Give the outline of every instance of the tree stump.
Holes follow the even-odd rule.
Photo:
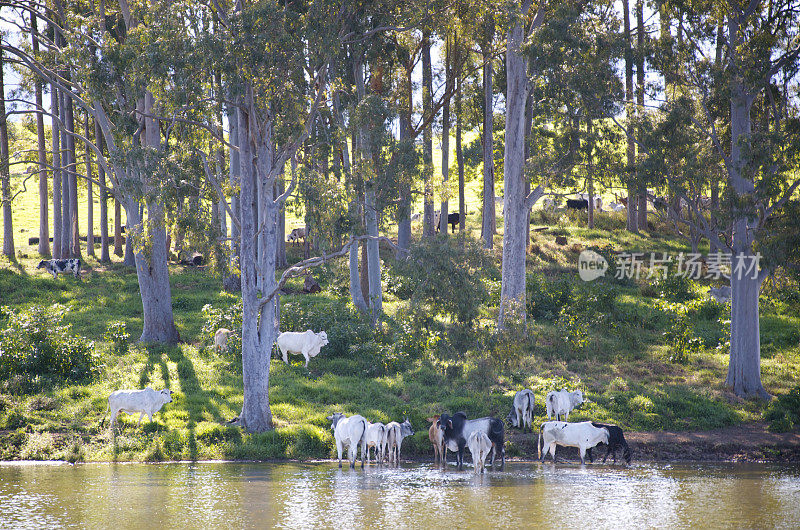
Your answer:
[[[556,244],[563,246],[567,244],[567,237],[565,236],[556,236],[555,240]]]

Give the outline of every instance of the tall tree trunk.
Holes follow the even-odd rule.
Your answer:
[[[51,84],[50,88],[51,98],[51,134],[53,177],[53,240],[52,253],[54,258],[59,259],[63,256],[61,254],[62,232],[62,208],[61,204],[62,194],[61,185],[62,181],[61,168],[60,125],[56,118],[60,112],[60,102],[59,91],[55,84]]]
[[[84,152],[87,180],[87,203],[88,207],[87,214],[87,256],[95,256],[94,246],[94,217],[93,194],[93,184],[92,179],[93,175],[92,164],[92,154],[88,143],[86,143]],[[91,137],[89,116],[87,112],[84,116],[84,126],[85,136],[87,139]]]
[[[492,85],[493,81],[492,48],[495,26],[493,15],[488,15],[485,24],[482,54],[484,63],[483,70],[484,105],[483,114],[483,199],[481,236],[484,240],[484,248],[489,249],[493,248],[493,237],[496,231],[495,192],[493,146],[493,108]]]
[[[636,59],[637,79],[637,114],[644,114],[644,108],[645,80],[644,63],[644,58],[645,54],[644,45],[644,36],[645,32],[643,12],[643,0],[636,0],[637,34]],[[643,230],[647,230],[647,189],[640,171],[637,168],[638,196],[638,217],[637,224],[639,229]],[[643,135],[641,126],[638,131],[638,136],[641,142]],[[639,158],[641,159],[641,152]]]
[[[588,211],[588,222],[587,224],[589,229],[594,229],[595,205],[594,183],[593,176],[593,161],[591,149],[587,147],[587,157],[588,161],[587,168],[588,168],[587,177]],[[592,127],[592,119],[587,117],[587,135],[591,139]]]
[[[98,163],[98,177],[100,185],[100,221],[101,243],[101,255],[100,259],[101,263],[108,263],[111,261],[109,251],[108,214],[108,190],[106,186],[106,176],[105,171],[102,165]],[[99,123],[94,121],[96,145],[102,154],[104,149],[104,141]]]
[[[147,223],[141,218],[138,203],[131,200],[127,206],[128,226],[134,225],[138,233],[148,229],[149,255],[140,250],[135,253],[136,267],[143,307],[143,330],[139,341],[174,344],[181,340],[174,324],[168,268],[168,250],[166,244],[165,214],[163,206],[156,198],[147,202]],[[145,127],[144,134],[146,145],[153,149],[160,150],[160,133],[157,120],[153,118],[145,118]],[[152,93],[146,92],[144,100],[144,115],[152,114],[153,98]],[[131,215],[134,211],[138,217],[131,224]],[[127,240],[134,234],[129,232]]]
[[[2,199],[3,221],[4,228],[3,235],[3,254],[9,258],[13,258],[15,254],[11,201],[12,197],[11,192],[9,151],[8,128],[5,104],[4,65],[2,50],[0,50],[0,94],[2,97],[0,100],[0,184],[2,187]]]
[[[461,113],[462,95],[462,81],[460,75],[457,79],[456,100],[456,155],[458,170],[459,202],[459,232],[465,231],[466,206],[465,201],[465,171],[462,140],[462,117]]]
[[[633,118],[634,114],[633,97],[633,65],[634,61],[631,38],[630,11],[629,0],[622,0],[623,12],[625,48],[625,78],[626,104],[626,115],[627,125],[626,129],[627,143],[626,157],[627,165],[626,177],[627,193],[627,220],[626,229],[631,232],[638,232],[637,197],[637,188],[634,181],[635,155],[635,144],[633,136]]]
[[[70,257],[76,258],[81,255],[80,244],[78,209],[77,165],[75,138],[71,133],[67,137],[67,150],[69,157],[69,161],[68,174],[69,178],[70,218],[70,233],[71,237],[70,241],[69,250]],[[66,124],[68,131],[74,132],[76,130],[75,123],[73,102],[71,96],[65,95],[66,105]]]
[[[66,119],[66,104],[67,98],[63,92],[59,90],[59,117],[63,126],[60,128],[61,164],[61,191],[62,195],[61,204],[62,212],[61,216],[62,226],[61,249],[61,257],[65,259],[70,257],[70,246],[72,239],[71,234],[72,230],[70,206],[71,206],[70,193],[69,173],[71,166],[69,160],[69,150],[67,140],[68,135],[67,132],[68,127]]]
[[[531,184],[529,179],[524,174],[524,165],[530,157],[530,147],[532,127],[533,101],[533,94],[528,94],[525,111],[524,134],[523,178],[524,180],[524,193],[527,198],[531,191]],[[527,208],[525,215],[525,241],[526,255],[531,243],[531,235],[530,224],[531,208]],[[528,73],[531,74],[530,63]]]
[[[732,273],[731,278],[731,332],[729,368],[726,384],[732,387],[735,394],[741,397],[754,397],[769,399],[769,395],[762,385],[760,367],[759,294],[764,275],[760,274],[755,278],[742,274]],[[753,180],[747,173],[748,159],[747,147],[751,142],[751,129],[752,125],[750,113],[754,97],[746,91],[743,77],[735,71],[738,66],[737,47],[740,43],[739,13],[733,13],[728,17],[731,68],[734,72],[730,81],[731,145],[728,168],[730,183],[735,194],[741,199],[753,195],[755,188]],[[732,254],[734,263],[739,259],[754,260],[753,245],[757,224],[754,216],[749,216],[747,211],[737,212],[733,220]]]
[[[233,146],[229,150],[229,184],[232,190],[230,203],[232,212],[241,221],[242,217],[240,196],[238,190],[240,186],[240,155],[238,147],[240,145],[239,122],[238,113],[234,104],[228,104],[226,108],[229,130],[229,143]],[[232,219],[231,226],[231,267],[237,270],[240,266],[240,231],[236,223]],[[223,279],[223,287],[230,292],[241,291],[240,275],[233,272]],[[229,98],[233,101],[234,97],[229,86],[228,91]]]
[[[447,236],[448,230],[448,217],[449,203],[448,199],[449,163],[450,111],[450,98],[447,94],[443,105],[442,116],[442,161],[443,199],[440,206],[440,221],[438,229]],[[451,86],[453,81],[452,76],[452,45],[449,36],[445,36],[445,58],[446,94],[452,93]]]
[[[433,180],[433,168],[432,119],[423,132],[424,196],[423,236],[433,236],[435,232],[434,225]],[[430,32],[423,31],[422,42],[422,71],[423,91],[422,95],[423,105],[423,115],[426,119],[433,111],[432,96],[433,92],[432,81],[432,70]]]
[[[717,224],[717,220],[716,215],[719,210],[720,203],[719,200],[719,191],[720,193],[719,179],[711,178],[710,202],[711,202],[709,209],[711,213],[710,218],[712,229],[716,230]],[[724,26],[720,23],[717,28],[716,40],[715,63],[716,67],[721,69],[725,66],[722,64],[723,58],[723,50],[725,45],[724,32]],[[722,249],[718,247],[716,240],[713,237],[710,241],[710,253],[722,252]]]
[[[39,234],[38,253],[44,257],[50,257],[51,254],[49,240],[49,193],[45,133],[43,112],[36,112],[36,121],[39,172]],[[34,56],[38,56],[39,50],[39,44],[36,14],[31,14],[31,28],[32,48]],[[37,78],[34,82],[36,108],[43,110],[43,93],[42,82]]]
[[[286,254],[285,211],[285,204],[279,205],[276,247],[276,267],[280,268],[284,268],[288,266]],[[285,180],[283,170],[282,170],[277,179],[276,192],[276,196],[279,196],[283,194],[285,190]],[[310,234],[306,234],[307,238]],[[295,163],[293,160],[293,166]]]
[[[525,39],[525,17],[531,1],[525,0],[522,8],[508,31],[506,59],[506,75],[507,81],[504,166],[504,220],[501,286],[501,296],[498,320],[498,327],[503,328],[509,319],[525,322],[526,318],[525,304],[526,264],[526,211],[531,204],[525,194],[524,178],[525,126],[526,105],[528,96],[527,85],[527,62],[522,54],[521,47]],[[541,187],[536,191],[541,197]]]
[[[121,204],[116,197],[114,200],[114,254],[119,257],[123,257],[123,241],[121,233],[122,226],[121,219]]]

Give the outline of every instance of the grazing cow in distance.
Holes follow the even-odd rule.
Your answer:
[[[81,260],[77,258],[71,259],[61,259],[41,260],[36,268],[39,269],[43,268],[48,272],[52,274],[55,280],[59,273],[72,273],[76,279],[80,279]]]
[[[567,199],[566,204],[568,209],[575,209],[577,210],[588,209],[588,200],[584,199]]]
[[[475,431],[471,433],[467,444],[473,459],[474,470],[476,474],[485,472],[485,461],[492,448],[492,442],[484,431]]]
[[[454,233],[456,226],[460,221],[460,212],[455,212],[453,213],[449,213],[447,222],[451,225],[452,233]],[[437,210],[435,220],[435,228],[437,233],[440,232],[441,226],[440,227],[441,215]]]
[[[623,431],[620,427],[613,425],[601,424],[592,422],[593,427],[602,428],[607,430],[609,434],[607,445],[607,450],[602,462],[605,463],[609,454],[611,454],[615,463],[616,463],[616,450],[622,448],[623,450],[623,457],[628,464],[630,464],[631,458],[631,451],[624,437]],[[591,447],[588,451],[590,461],[593,461]]]
[[[368,423],[364,437],[364,443],[367,453],[367,462],[370,462],[370,449],[374,447],[375,451],[376,460],[379,464],[383,462],[386,443],[386,426],[382,423],[378,422],[374,423]]]
[[[586,451],[601,443],[609,444],[609,433],[607,429],[595,427],[590,421],[575,423],[556,421],[548,421],[541,425],[537,443],[539,459],[543,462],[549,450],[555,463],[556,445],[579,448],[581,463],[585,464]],[[545,450],[542,455],[543,446]],[[589,453],[591,462],[591,454]]]
[[[563,389],[560,391],[552,391],[547,394],[546,399],[546,412],[549,420],[555,415],[557,421],[563,415],[565,420],[568,420],[568,416],[571,410],[585,402],[590,402],[590,400],[584,398],[582,391],[579,390],[572,392]]]
[[[355,415],[348,417],[341,413],[337,412],[326,418],[332,422],[331,428],[334,430],[334,436],[336,444],[339,464],[339,468],[342,467],[341,463],[344,447],[348,448],[348,459],[350,462],[350,467],[354,469],[359,445],[361,446],[361,451],[362,459],[361,466],[363,469],[366,449],[364,442],[365,435],[368,423],[366,419],[359,415]]]
[[[142,390],[118,390],[111,393],[108,398],[108,405],[107,414],[110,410],[111,416],[111,423],[112,430],[115,425],[119,412],[124,412],[130,414],[141,413],[136,427],[141,426],[141,421],[146,413],[151,423],[153,420],[153,414],[161,409],[166,404],[172,402],[172,391],[168,389],[164,389],[156,391],[149,387]]]
[[[310,359],[317,356],[322,348],[329,343],[326,332],[322,331],[317,334],[310,330],[303,332],[284,332],[279,335],[276,342],[285,363],[288,364],[288,360],[287,353],[302,354],[305,359],[305,367],[307,367]]]
[[[402,441],[405,437],[410,436],[414,434],[413,428],[408,419],[405,419],[403,423],[391,422],[386,426],[386,430],[388,453],[388,458],[390,465],[394,459],[394,463],[399,465],[400,457],[400,452]]]
[[[234,332],[225,328],[221,328],[216,331],[214,338],[214,344],[215,350],[218,354],[223,351],[227,351],[229,337]]]
[[[445,448],[444,459],[446,464],[446,449],[457,453],[457,465],[459,470],[463,469],[463,452],[470,435],[476,431],[485,432],[492,443],[492,465],[494,466],[495,458],[500,454],[502,461],[501,467],[503,467],[505,459],[504,438],[504,425],[501,420],[491,417],[486,417],[473,420],[468,420],[464,412],[458,412],[451,416],[443,413],[438,420],[438,424],[443,431],[443,443]]]
[[[725,303],[730,302],[731,298],[731,286],[723,286],[718,288],[709,287],[708,293],[709,297],[713,299],[719,303]]]
[[[422,214],[420,212],[416,212],[418,213],[413,214],[410,219],[411,222],[414,222],[418,220],[422,217]]]
[[[517,392],[514,397],[513,402],[512,409],[508,416],[508,420],[513,427],[520,428],[524,431],[526,426],[532,429],[532,421],[535,397],[533,392],[529,389],[524,389]]]
[[[301,239],[305,239],[307,231],[305,227],[300,227],[292,230],[287,238],[287,241],[293,244],[296,242],[299,243]]]
[[[619,212],[625,209],[625,205],[621,203],[611,202],[609,205],[610,210],[614,212]]]
[[[429,428],[429,439],[433,446],[434,450],[434,462],[443,461],[443,431],[437,423],[440,417],[439,415],[435,415],[426,419],[432,424]]]

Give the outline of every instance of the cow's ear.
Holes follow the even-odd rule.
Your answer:
[[[447,423],[450,428],[452,428],[452,420],[448,420]]]

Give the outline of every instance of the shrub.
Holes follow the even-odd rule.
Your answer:
[[[660,298],[675,302],[683,302],[694,298],[694,282],[686,276],[673,274],[671,270],[664,278],[656,278],[652,283],[653,288]]]
[[[670,349],[670,353],[668,357],[669,362],[684,363],[688,362],[691,354],[701,352],[703,345],[702,339],[693,336],[690,321],[686,313],[682,312],[674,315],[670,328],[663,334]]]
[[[328,357],[338,357],[349,356],[351,345],[370,341],[373,337],[373,330],[366,316],[361,314],[344,300],[322,296],[317,296],[297,295],[299,296],[288,296],[281,302],[281,331],[295,331],[300,332],[310,329],[315,332],[326,331],[329,342],[322,350],[321,355]]]
[[[26,310],[11,313],[6,328],[0,331],[0,379],[7,379],[13,376],[32,378],[44,376],[65,381],[81,382],[91,380],[98,372],[98,363],[93,353],[94,343],[82,337],[71,335],[69,326],[62,323],[66,309],[61,306],[44,307],[40,306],[33,306]]]
[[[203,305],[202,312],[204,322],[200,336],[201,341],[209,346],[213,346],[214,342],[214,337],[218,329],[225,328],[235,332],[229,336],[227,346],[227,353],[235,357],[241,356],[241,342],[240,331],[242,327],[242,302],[240,298],[234,303],[226,307],[215,307],[210,304]]]
[[[553,320],[557,318],[561,309],[569,304],[573,295],[573,284],[569,281],[563,278],[552,282],[547,282],[545,278],[539,274],[528,274],[526,282],[527,300],[527,313],[532,317],[536,319]]]
[[[559,337],[567,347],[573,350],[583,351],[587,346],[589,342],[589,333],[588,324],[584,315],[575,312],[573,308],[566,307],[562,309],[556,322],[556,327]]]
[[[791,389],[788,394],[780,396],[769,404],[764,418],[770,423],[769,429],[774,432],[788,432],[800,427],[800,384]]]
[[[119,321],[109,323],[103,337],[105,341],[111,344],[112,351],[119,355],[123,355],[127,353],[129,349],[129,343],[130,335],[127,330],[126,323]]]

